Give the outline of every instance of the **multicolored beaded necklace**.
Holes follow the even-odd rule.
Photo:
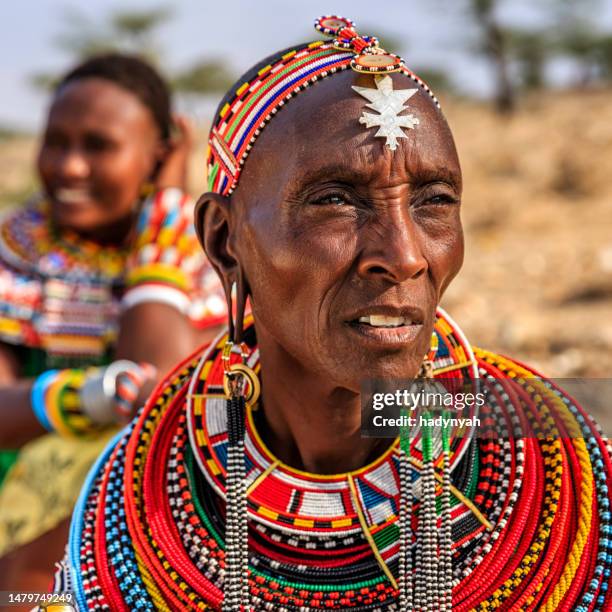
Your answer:
[[[116,321],[118,317],[117,288],[122,283],[128,250],[124,248],[105,246],[86,240],[67,230],[59,233],[52,223],[48,204],[42,199],[18,210],[9,212],[0,222],[0,338],[7,342],[44,350],[47,357],[45,367],[67,367],[79,365],[85,360],[90,364],[102,363],[115,333]]]
[[[56,591],[71,583],[81,610],[153,610],[218,609],[287,611],[328,609],[375,610],[609,610],[612,602],[608,587],[612,561],[610,500],[612,470],[611,449],[583,409],[554,385],[519,363],[482,350],[472,350],[453,321],[441,310],[434,329],[439,343],[434,359],[434,375],[467,379],[478,377],[488,397],[480,437],[451,438],[448,444],[430,448],[426,437],[397,439],[379,459],[353,473],[324,476],[294,470],[274,457],[258,434],[256,412],[247,412],[244,436],[244,514],[240,518],[225,510],[238,502],[226,498],[232,467],[226,403],[223,393],[222,337],[202,354],[185,361],[161,387],[132,426],[113,443],[90,474],[73,518],[67,563],[57,575]],[[246,556],[246,579],[228,608],[229,570],[232,554],[237,561]],[[245,335],[249,366],[257,370],[258,355],[254,325],[248,324]],[[523,436],[503,435],[499,432],[523,432]],[[239,528],[243,518],[249,533]]]
[[[126,247],[103,246],[66,229],[58,230],[52,222],[49,205],[43,200],[36,200],[22,208],[8,213],[0,219],[0,340],[43,352],[40,369],[77,367],[106,364],[115,344],[122,298],[124,308],[143,301],[169,302],[186,314],[194,325],[202,327],[220,323],[225,319],[225,305],[217,275],[197,246],[197,238],[192,225],[193,203],[189,195],[176,188],[167,188],[155,192],[143,204],[134,234]],[[37,375],[40,371],[28,372]]]
[[[17,212],[13,212],[1,227],[0,253],[3,259],[22,271],[30,270],[50,277],[63,275],[68,272],[90,278],[94,272],[96,277],[107,282],[116,282],[122,276],[128,249],[109,245],[102,245],[82,237],[68,229],[58,230],[52,221],[48,202],[41,198]]]

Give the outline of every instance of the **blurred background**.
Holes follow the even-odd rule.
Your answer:
[[[188,0],[165,3],[146,0],[103,1],[23,0],[3,4],[0,73],[3,94],[0,99],[0,205],[18,204],[37,189],[33,164],[39,131],[44,123],[49,87],[60,74],[85,55],[107,49],[133,50],[153,60],[174,85],[179,108],[197,122],[200,139],[193,165],[191,190],[196,194],[204,190],[205,135],[213,109],[228,85],[254,62],[277,49],[318,36],[311,27],[314,17],[335,12],[353,18],[362,32],[378,35],[386,49],[396,52],[435,89],[456,137],[465,177],[464,216],[467,249],[464,269],[443,302],[474,343],[522,359],[554,377],[610,377],[612,366],[612,6],[611,0],[416,0],[407,3],[363,0],[300,3],[272,0],[256,3],[245,0],[217,3]]]

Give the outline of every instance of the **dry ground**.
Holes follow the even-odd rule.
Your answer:
[[[443,303],[474,343],[525,360],[549,376],[612,378],[612,91],[550,93],[526,100],[513,118],[499,118],[488,105],[456,100],[442,101],[448,118],[455,134],[464,171],[464,193],[463,216],[466,233],[466,257],[463,270],[449,290]],[[33,188],[31,163],[36,145],[30,137],[0,141],[0,162],[3,169],[0,191],[0,201],[17,200]],[[193,160],[194,193],[202,189],[203,143]],[[612,406],[597,415],[612,434]]]

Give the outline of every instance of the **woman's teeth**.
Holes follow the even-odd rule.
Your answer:
[[[70,204],[73,203],[78,203],[86,201],[90,198],[90,194],[88,190],[80,189],[62,188],[57,190],[56,190],[54,194],[56,199],[62,202]]]
[[[397,317],[381,315],[371,315],[367,316],[363,316],[358,319],[359,323],[364,323],[374,327],[385,327],[390,328],[403,326],[412,324],[411,320],[404,317]]]

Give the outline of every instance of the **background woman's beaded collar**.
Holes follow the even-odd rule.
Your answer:
[[[19,209],[7,212],[0,220],[0,258],[20,271],[32,274],[39,277],[96,279],[105,284],[117,282],[123,277],[125,263],[128,252],[127,248],[99,244],[81,237],[73,231],[65,229],[59,230],[53,225],[48,202],[41,198]]]

